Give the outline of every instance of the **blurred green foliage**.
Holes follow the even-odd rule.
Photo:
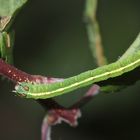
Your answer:
[[[19,14],[14,25],[16,34],[15,37],[14,56],[15,66],[31,74],[38,74],[57,77],[68,77],[89,69],[95,68],[96,66],[93,60],[88,44],[86,29],[83,21],[84,3],[85,5],[85,0],[48,0],[46,1],[42,0],[30,0],[25,7]],[[120,92],[109,94],[99,95],[86,106],[82,109],[83,113],[83,116],[80,120],[79,128],[74,129],[64,125],[59,125],[53,129],[53,140],[64,139],[70,140],[71,139],[82,139],[80,140],[89,139],[105,140],[126,139],[139,139],[140,121],[139,122],[140,112],[139,110],[140,106],[140,95],[139,93],[140,89],[139,87],[140,81],[134,85]],[[129,0],[125,1],[117,0],[100,0],[98,5],[97,18],[99,22],[104,45],[105,49],[105,53],[109,61],[112,62],[119,58],[120,55],[125,51],[135,38],[140,30],[140,20],[139,16],[140,12],[140,1],[136,0]],[[0,125],[0,139],[25,140],[40,140],[40,128],[42,119],[45,113],[43,109],[39,104],[32,100],[21,99],[17,97],[11,92],[13,88],[12,83],[5,80],[0,82]],[[68,106],[86,91],[86,88],[81,90],[76,91],[77,94],[66,95],[62,97],[58,97],[57,100],[62,104]]]
[[[14,14],[19,8],[25,4],[27,0],[0,0],[0,16],[10,16]]]

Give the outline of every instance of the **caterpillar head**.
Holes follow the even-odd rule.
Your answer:
[[[23,82],[19,83],[15,86],[15,91],[13,92],[16,92],[19,96],[24,97],[26,97],[29,90],[29,83]]]

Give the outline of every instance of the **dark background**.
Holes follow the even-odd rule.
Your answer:
[[[14,60],[15,66],[29,73],[58,77],[69,77],[79,73],[96,67],[95,61],[93,59],[88,45],[88,41],[85,26],[83,20],[83,16],[85,0],[30,0],[24,8],[19,14],[14,25],[16,33],[16,37],[14,49]],[[134,139],[132,140],[140,139],[140,85],[138,81],[135,85],[128,87],[120,92],[99,95],[83,108],[82,111],[83,116],[79,121],[79,126],[76,128],[72,128],[63,123],[63,124],[53,127],[52,136],[52,140],[78,140],[76,139],[85,140],[103,140]],[[100,26],[106,55],[110,62],[117,60],[134,40],[140,30],[140,7],[139,9],[140,1],[138,0],[100,0],[98,7],[97,16]],[[0,80],[0,140],[40,140],[40,129],[42,120],[45,112],[41,106],[36,102],[32,100],[22,99],[15,96],[12,92],[13,86],[11,82],[6,80]],[[73,92],[75,93],[55,98],[57,101],[66,106],[70,105],[83,94],[87,88]]]

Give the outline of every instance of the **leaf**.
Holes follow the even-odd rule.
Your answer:
[[[16,11],[22,7],[27,1],[28,0],[0,0],[0,15],[1,17],[6,16],[12,16],[15,12],[16,14]]]

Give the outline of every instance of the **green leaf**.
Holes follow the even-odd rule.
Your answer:
[[[27,1],[28,0],[0,0],[0,15],[1,17],[6,16],[12,16],[15,12],[16,14],[16,11],[22,7]]]

